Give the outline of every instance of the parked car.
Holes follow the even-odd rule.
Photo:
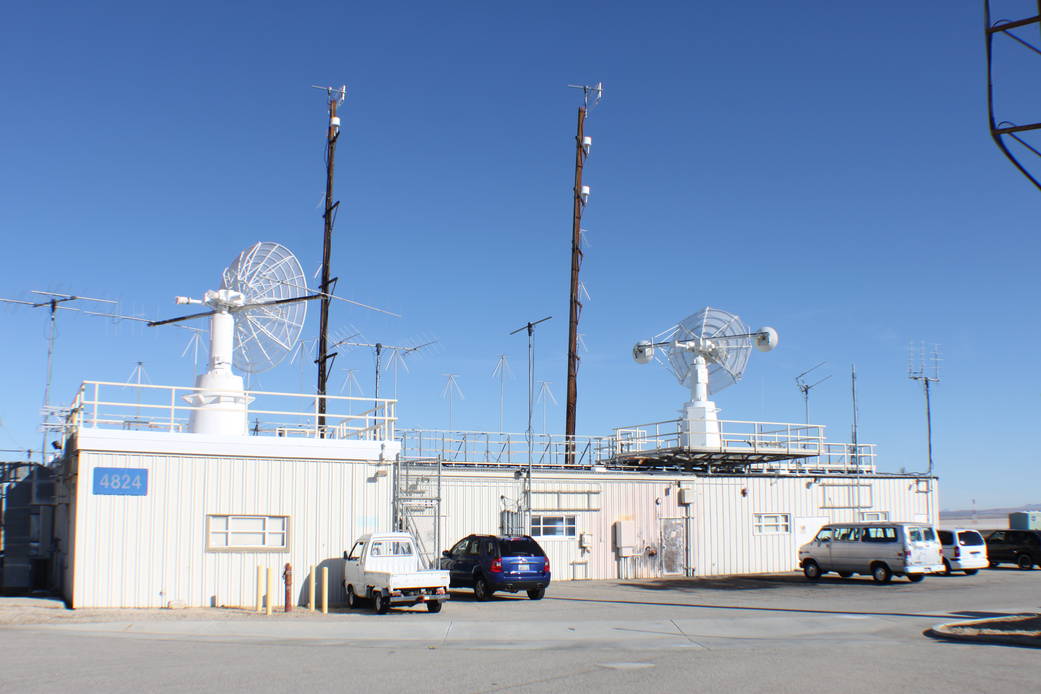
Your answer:
[[[487,600],[497,591],[517,592],[524,589],[531,600],[542,599],[551,580],[550,561],[538,543],[529,536],[511,536],[469,535],[458,542],[449,550],[443,552],[440,566],[450,572],[451,587],[471,587],[477,600]]]
[[[1037,564],[1041,564],[1041,531],[1033,530],[995,530],[986,532],[986,543],[990,567],[994,567],[1002,563],[1014,563],[1021,569],[1028,570]]]
[[[942,551],[933,526],[917,523],[884,522],[880,523],[840,523],[823,526],[814,539],[799,549],[799,561],[807,579],[814,581],[819,579],[823,573],[834,571],[844,578],[858,574],[870,575],[879,584],[889,583],[893,575],[903,575],[913,582],[921,581],[927,573],[943,572]]]
[[[384,614],[393,606],[409,606],[424,603],[429,612],[440,612],[443,601],[449,599],[448,589],[449,576],[445,570],[421,570],[414,540],[408,533],[397,532],[364,535],[357,539],[351,550],[344,552],[344,582],[349,609],[358,607],[362,599],[371,600],[376,613]]]
[[[954,571],[962,571],[967,575],[974,575],[979,569],[988,566],[988,555],[986,542],[981,534],[977,530],[964,528],[938,529],[938,534],[943,550],[943,561],[946,575],[950,575]]]

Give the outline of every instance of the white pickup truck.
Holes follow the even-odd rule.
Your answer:
[[[364,535],[357,539],[351,550],[344,553],[344,583],[349,608],[357,608],[361,599],[371,600],[376,612],[384,615],[391,606],[410,606],[424,602],[429,612],[440,612],[443,601],[449,599],[448,589],[450,580],[449,572],[441,570],[421,570],[415,542],[410,534],[399,532]]]

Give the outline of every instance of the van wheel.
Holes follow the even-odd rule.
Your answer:
[[[879,584],[886,584],[892,579],[892,572],[886,564],[882,563],[876,563],[871,568],[872,577],[875,582]]]
[[[359,599],[354,590],[352,585],[347,585],[347,605],[349,609],[357,609],[359,606]]]
[[[441,611],[442,606],[442,602],[438,600],[435,600],[426,602],[426,607],[429,613],[437,613]]]
[[[476,578],[474,585],[474,595],[476,600],[481,601],[486,601],[490,599],[492,595],[492,591],[489,588],[486,580],[483,576]]]
[[[1016,562],[1019,569],[1025,570],[1029,570],[1033,568],[1034,563],[1030,556],[1026,554],[1021,554],[1017,556]]]
[[[925,577],[925,574],[907,574],[908,580],[913,583],[917,583],[923,581]]]
[[[822,572],[818,564],[814,560],[809,560],[804,563],[803,571],[806,578],[811,581],[816,581],[820,579]]]
[[[970,576],[975,575],[978,571],[978,569],[965,569],[964,571],[965,575]]]
[[[386,614],[389,610],[390,605],[388,597],[381,591],[377,591],[374,595],[374,608],[377,614]]]
[[[950,564],[947,559],[943,559],[944,571],[944,576],[948,576],[952,575],[952,569]]]

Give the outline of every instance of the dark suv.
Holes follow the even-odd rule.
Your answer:
[[[1029,570],[1036,564],[1041,564],[1041,531],[1033,530],[1010,530],[991,530],[986,535],[986,541],[989,561],[991,568],[1001,563],[1015,563],[1020,569]]]
[[[472,587],[477,600],[483,601],[489,599],[495,591],[517,592],[524,589],[531,600],[541,600],[551,579],[549,559],[538,543],[529,536],[510,536],[470,535],[456,543],[451,549],[443,552],[441,568],[450,571],[451,587]]]

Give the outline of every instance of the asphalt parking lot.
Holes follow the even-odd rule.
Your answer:
[[[269,617],[236,610],[67,610],[20,608],[14,600],[0,604],[0,647],[7,656],[0,672],[0,690],[21,692],[93,689],[112,691],[313,691],[420,692],[717,691],[739,687],[742,692],[812,692],[900,690],[922,692],[1037,690],[1041,671],[1037,649],[936,641],[922,634],[931,627],[946,622],[1039,611],[1040,572],[998,568],[971,576],[931,576],[918,585],[899,579],[882,587],[865,578],[840,579],[832,574],[813,584],[797,573],[746,577],[555,583],[541,602],[510,595],[478,603],[467,590],[457,592],[439,615],[416,609],[395,610],[385,615],[336,608],[329,616],[301,611]]]

